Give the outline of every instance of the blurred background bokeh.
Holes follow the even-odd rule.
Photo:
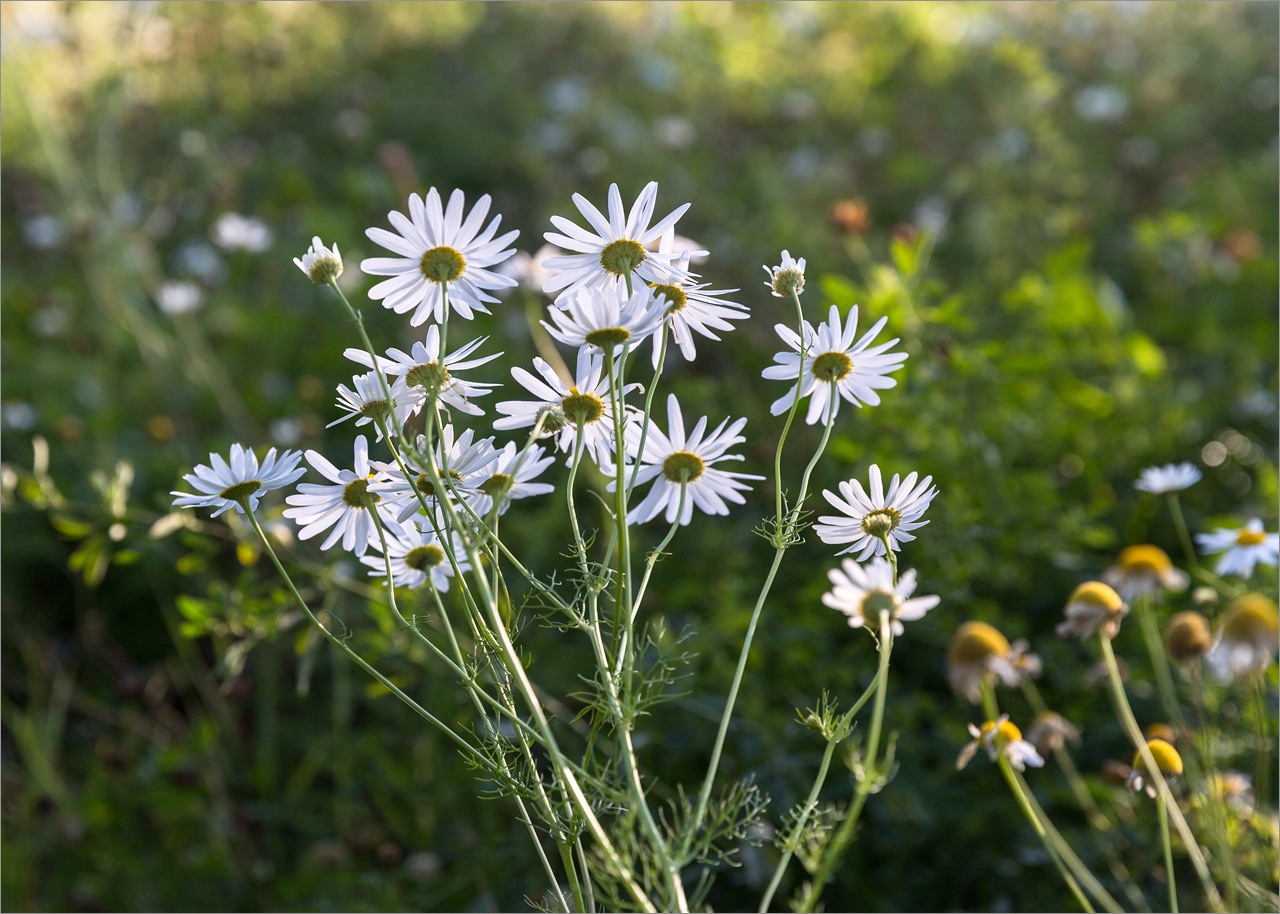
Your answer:
[[[449,746],[312,635],[241,528],[171,518],[169,493],[192,464],[232,442],[317,448],[340,460],[352,429],[324,431],[354,332],[329,292],[310,285],[291,262],[317,234],[343,251],[346,285],[382,348],[413,341],[407,321],[368,302],[358,260],[377,252],[362,232],[429,186],[488,194],[529,253],[576,190],[599,202],[612,181],[628,199],[657,179],[661,212],[692,201],[680,230],[713,252],[698,268],[716,288],[738,287],[754,318],[668,374],[689,415],[748,415],[747,471],[765,471],[780,424],[767,411],[779,388],[760,379],[787,313],[761,283],[782,247],[809,260],[808,313],[858,304],[871,319],[883,314],[912,357],[882,406],[843,413],[816,487],[880,467],[933,474],[941,492],[906,560],[944,601],[895,650],[887,726],[898,732],[897,777],[869,804],[864,829],[825,900],[832,910],[1055,910],[1071,904],[993,768],[952,766],[975,710],[945,686],[944,645],[961,620],[984,618],[1045,656],[1045,697],[1086,732],[1077,762],[1101,797],[1103,762],[1129,755],[1104,693],[1085,682],[1093,654],[1051,634],[1067,592],[1132,542],[1179,546],[1158,501],[1132,490],[1138,468],[1185,458],[1207,475],[1184,499],[1192,528],[1277,514],[1277,5],[1273,3],[614,3],[3,3],[1,7],[3,598],[2,882],[5,909],[515,910],[540,897],[544,879],[509,805],[489,799]],[[824,688],[849,702],[874,675],[874,646],[819,603],[831,551],[813,537],[789,557],[762,627],[726,755],[729,775],[757,774],[774,821],[806,792],[823,745],[794,719]],[[697,653],[687,695],[642,725],[647,765],[670,785],[699,777],[768,546],[751,532],[771,498],[760,490],[731,518],[702,520],[674,542],[687,573],[655,582],[652,602]],[[353,564],[297,545],[289,553],[364,650],[437,712],[467,724],[466,696],[407,646]],[[508,353],[482,376],[498,382],[535,353],[529,323],[546,299],[523,287],[473,326]],[[556,499],[521,504],[502,528],[535,567],[556,568],[566,536]],[[754,904],[777,856],[767,845],[720,874],[710,900],[721,910]],[[563,697],[586,661],[559,634],[529,630],[535,677]],[[1136,631],[1121,632],[1140,717],[1159,716]],[[1032,779],[1068,837],[1088,833],[1064,782]],[[1149,824],[1138,826],[1130,864],[1159,896]],[[799,455],[818,441],[807,428],[792,437]],[[848,778],[834,776],[830,799],[849,796]]]

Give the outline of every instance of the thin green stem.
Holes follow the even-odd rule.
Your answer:
[[[579,882],[572,853],[572,845],[564,843],[557,842],[562,862],[570,884],[570,890],[573,898],[574,906],[573,910],[577,912],[585,912],[586,910],[581,886]],[[561,894],[557,888],[557,895]]]
[[[579,837],[574,843],[577,859],[582,870],[583,887],[585,891],[586,901],[585,911],[595,914],[596,908],[592,881],[585,850]]]
[[[1175,914],[1179,911],[1177,896],[1176,880],[1173,863],[1172,850],[1169,828],[1168,811],[1165,798],[1163,793],[1158,793],[1156,800],[1162,840],[1166,873],[1169,895],[1170,911]]]
[[[1169,507],[1182,548],[1189,566],[1194,574],[1198,574],[1200,570],[1200,564],[1189,533],[1181,507],[1179,498],[1176,492],[1168,492],[1166,496]]]
[[[1095,910],[1068,869],[1048,836],[1047,830],[1032,806],[1027,792],[1022,789],[1022,783],[1016,778],[1011,763],[1002,751],[997,758],[998,766],[1017,802],[1039,838],[1059,872],[1083,910],[1092,914]]]
[[[788,433],[798,409],[801,398],[800,393],[802,388],[809,341],[805,338],[803,312],[798,295],[793,289],[792,298],[796,308],[797,329],[801,342],[799,357],[799,370],[794,392],[793,401],[777,445],[774,464],[776,489],[775,504],[775,514],[777,523],[781,525],[783,521],[783,486],[781,464],[783,449]]]
[[[680,484],[680,493],[675,520],[662,540],[648,556],[646,560],[646,569],[636,593],[631,611],[632,624],[637,616],[655,565],[673,538],[680,525],[687,494],[687,471],[682,471],[682,480]]]

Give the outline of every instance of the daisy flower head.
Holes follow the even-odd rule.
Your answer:
[[[1160,594],[1162,590],[1182,591],[1188,586],[1190,579],[1186,573],[1174,567],[1168,555],[1157,546],[1147,544],[1127,547],[1120,552],[1115,564],[1103,573],[1102,579],[1114,588],[1125,601],[1131,601],[1140,596]]]
[[[277,456],[276,448],[271,448],[260,463],[252,450],[237,443],[231,445],[228,461],[216,453],[209,453],[210,465],[196,465],[190,474],[183,475],[184,480],[197,490],[196,494],[177,491],[170,492],[175,496],[174,507],[202,507],[217,508],[211,516],[216,517],[233,507],[241,514],[245,513],[241,503],[248,500],[250,510],[256,510],[262,493],[291,484],[305,473],[305,469],[299,468],[300,452],[287,450]]]
[[[1173,783],[1183,773],[1183,762],[1176,748],[1169,742],[1159,738],[1147,740],[1146,747],[1156,764],[1157,769],[1167,784]],[[1153,799],[1158,793],[1154,785],[1147,782],[1148,773],[1142,752],[1137,752],[1134,757],[1126,784],[1131,791],[1136,792],[1145,788],[1145,792]]]
[[[438,389],[438,397],[441,402],[469,415],[482,415],[484,411],[469,400],[486,395],[500,384],[462,380],[457,373],[482,365],[502,356],[502,352],[477,358],[469,358],[489,337],[483,337],[472,341],[440,359],[440,328],[432,323],[427,329],[424,341],[414,343],[409,353],[396,349],[388,350],[385,358],[379,357],[378,364],[386,376],[401,378],[412,388],[420,388],[425,399],[428,392]],[[371,368],[373,362],[368,352],[358,348],[349,348],[343,352],[347,358]]]
[[[573,253],[545,259],[541,266],[552,273],[543,286],[544,291],[556,294],[557,304],[568,295],[590,290],[621,297],[632,273],[646,284],[679,283],[687,276],[671,264],[669,256],[647,250],[645,246],[660,238],[673,226],[689,207],[687,202],[650,227],[656,201],[658,183],[650,182],[642,191],[629,211],[625,213],[617,184],[610,185],[607,218],[581,194],[573,194],[574,203],[592,228],[590,232],[564,217],[552,216],[550,222],[564,234],[550,232],[543,234],[547,241]]]
[[[376,370],[353,377],[353,386],[339,385],[336,405],[347,413],[325,426],[331,427],[354,417],[356,426],[375,423],[376,440],[382,441],[384,423],[394,417],[396,428],[402,428],[409,415],[419,413],[425,401],[425,394],[420,390],[409,388],[403,378],[389,379],[386,390]],[[388,388],[391,396],[390,404],[387,399]]]
[[[895,338],[875,346],[870,345],[888,320],[883,316],[871,329],[855,342],[859,311],[856,305],[850,310],[847,321],[842,324],[837,306],[832,305],[828,321],[815,328],[806,320],[802,326],[803,337],[782,323],[775,326],[777,333],[792,350],[775,354],[775,364],[762,371],[763,378],[783,380],[789,383],[788,391],[771,405],[772,415],[779,415],[791,407],[797,396],[797,378],[801,378],[798,393],[800,399],[813,395],[806,418],[808,425],[821,419],[825,423],[837,413],[841,397],[859,407],[865,404],[875,406],[881,402],[876,390],[893,388],[898,382],[887,375],[901,368],[908,356],[904,352],[888,352],[899,340]]]
[[[662,322],[668,305],[664,297],[655,295],[649,287],[642,285],[629,298],[623,299],[610,292],[582,291],[562,297],[550,311],[552,322],[540,321],[552,337],[568,346],[585,347],[618,356],[641,343],[658,329]]]
[[[1217,643],[1208,654],[1207,660],[1217,679],[1224,684],[1232,682],[1238,677],[1259,671],[1265,671],[1269,666],[1280,635],[1280,616],[1273,601],[1259,593],[1247,593],[1232,601],[1226,612]]]
[[[1034,767],[1043,767],[1044,761],[1032,744],[1023,738],[1020,730],[1012,724],[1007,713],[994,721],[986,721],[980,728],[972,723],[967,727],[974,739],[963,747],[957,758],[956,764],[957,770],[964,768],[980,748],[986,750],[991,761],[995,762],[1002,754],[1017,771],[1024,771],[1027,765]]]
[[[720,339],[715,332],[732,330],[734,326],[727,321],[746,319],[750,315],[745,307],[721,297],[739,291],[735,289],[708,289],[709,283],[692,282],[696,277],[691,274],[687,282],[653,285],[653,292],[666,300],[666,324],[684,359],[691,362],[696,356],[696,348],[693,337],[694,332],[716,341]],[[675,236],[672,230],[662,237],[659,251],[668,256],[674,255]],[[684,250],[679,255],[679,266],[682,271],[687,271],[690,256],[698,252]],[[659,336],[655,335],[653,343],[653,366],[658,367],[661,350]]]
[[[886,555],[886,541],[894,551],[899,551],[899,544],[916,539],[910,532],[929,523],[920,519],[938,492],[929,475],[919,482],[917,473],[912,472],[903,480],[895,473],[886,494],[878,465],[873,464],[869,469],[870,491],[864,490],[859,480],[853,479],[839,483],[840,496],[826,489],[822,495],[843,515],[821,516],[815,530],[824,543],[837,545],[850,544],[836,555],[858,551],[857,560],[862,561],[872,555]]]
[[[1078,585],[1070,596],[1064,610],[1065,620],[1056,627],[1057,634],[1062,637],[1077,636],[1083,639],[1091,637],[1100,629],[1111,639],[1118,631],[1121,621],[1130,609],[1111,586],[1099,581],[1091,581]]]
[[[538,376],[520,367],[512,367],[512,375],[536,400],[500,401],[494,408],[504,416],[494,422],[494,429],[505,430],[533,426],[541,413],[549,409],[557,417],[563,415],[563,422],[556,432],[558,449],[572,454],[580,427],[582,432],[584,449],[603,465],[611,464],[614,439],[614,430],[609,378],[603,371],[603,354],[584,347],[579,349],[573,385],[567,385],[544,359],[534,358],[534,365]],[[637,385],[628,385],[628,391]]]
[[[1191,663],[1205,656],[1213,646],[1214,642],[1207,619],[1197,611],[1182,611],[1172,614],[1165,627],[1164,640],[1167,653],[1177,663]]]
[[[964,623],[957,629],[949,644],[946,657],[947,678],[952,690],[964,696],[974,705],[981,701],[981,689],[984,683],[999,683],[1011,687],[1019,685],[1024,677],[1034,678],[1041,673],[1041,662],[1039,656],[1029,652],[1027,641],[1020,640],[1011,644],[999,630],[985,622],[973,620]]]
[[[367,439],[362,435],[355,439],[353,470],[340,470],[318,452],[309,449],[305,455],[308,463],[332,484],[298,484],[297,493],[285,499],[290,506],[282,514],[300,526],[299,539],[309,539],[332,527],[332,531],[320,546],[326,551],[341,539],[343,549],[361,557],[371,545],[380,549],[380,539],[371,511],[378,511],[378,517],[388,534],[403,532],[389,506],[383,504],[380,496],[370,490],[370,485],[379,475],[369,467]]]
[[[516,281],[489,269],[507,259],[515,250],[505,247],[519,235],[517,230],[495,237],[502,216],[495,216],[481,232],[481,227],[492,203],[488,194],[481,196],[464,220],[464,196],[461,190],[453,190],[446,209],[442,207],[440,194],[432,186],[425,199],[415,193],[408,198],[409,217],[394,210],[387,216],[396,232],[374,227],[365,231],[370,240],[399,256],[363,259],[360,267],[366,274],[391,277],[370,288],[369,297],[397,313],[413,312],[409,322],[416,327],[433,315],[437,323],[445,322],[450,307],[465,319],[471,319],[474,312],[489,313],[486,304],[499,301],[488,292],[515,286]]]
[[[1049,710],[1045,710],[1036,715],[1026,735],[1028,740],[1042,752],[1054,751],[1064,748],[1067,742],[1078,745],[1081,741],[1080,730],[1059,713]]]
[[[1208,533],[1196,534],[1196,541],[1206,554],[1223,553],[1215,566],[1215,572],[1219,575],[1234,574],[1246,579],[1250,578],[1257,564],[1276,566],[1280,558],[1280,534],[1266,533],[1261,520],[1255,518],[1250,520],[1245,527],[1238,530],[1220,528]]]
[[[453,424],[445,424],[434,450],[434,461],[442,482],[447,486],[451,483],[458,496],[468,501],[477,494],[480,485],[489,475],[501,452],[495,450],[492,437],[476,440],[474,429],[467,429],[457,436]],[[382,477],[370,486],[370,490],[383,498],[388,507],[399,509],[397,520],[403,523],[422,508],[419,492],[429,505],[437,505],[438,494],[425,467],[418,466],[411,457],[406,457],[405,466],[409,471],[408,477],[396,463],[376,463]],[[421,435],[419,441],[425,443]]]
[[[806,263],[805,258],[793,259],[787,250],[782,250],[781,255],[781,264],[772,268],[767,265],[763,266],[770,279],[765,285],[770,288],[774,297],[784,298],[793,295],[799,296],[803,291],[805,283],[805,271]]]
[[[1143,469],[1134,484],[1135,489],[1153,494],[1165,494],[1185,490],[1199,481],[1202,477],[1201,471],[1188,461],[1178,464],[1171,463],[1163,466],[1154,466]]]
[[[429,581],[434,588],[442,593],[448,591],[454,572],[439,537],[426,518],[421,518],[416,522],[406,525],[402,533],[388,536],[385,557],[381,555],[364,555],[360,561],[371,568],[369,577],[386,579],[387,558],[390,562],[393,586],[414,589],[422,587]],[[453,532],[451,547],[460,572],[471,568],[457,534]]]
[[[499,515],[504,514],[513,500],[554,492],[554,485],[535,481],[555,460],[552,456],[544,457],[545,449],[536,445],[531,447],[521,460],[519,451],[515,442],[508,442],[503,448],[497,451],[498,457],[489,469],[490,475],[478,484],[476,493],[470,498],[470,504],[478,516],[485,517],[493,510],[494,499],[500,498]]]
[[[628,448],[641,466],[636,473],[636,485],[654,482],[647,494],[628,515],[628,523],[645,523],[664,511],[666,521],[684,526],[690,522],[695,508],[712,515],[726,515],[730,512],[727,503],[743,504],[745,500],[740,493],[751,488],[741,480],[762,480],[762,476],[722,470],[714,465],[723,461],[741,461],[743,456],[725,453],[745,440],[740,434],[747,420],[724,421],[707,434],[708,417],[701,417],[687,435],[681,409],[674,394],[668,394],[668,430],[665,434],[654,424],[650,425],[642,454],[636,455],[639,447],[639,430],[634,426],[628,429]],[[616,482],[609,485],[610,492],[615,490]]]
[[[315,236],[310,247],[302,258],[294,258],[294,262],[305,275],[315,284],[326,285],[340,277],[344,268],[343,262],[336,243],[330,249],[325,246],[319,236]]]
[[[903,621],[916,621],[940,603],[940,597],[933,595],[913,597],[916,586],[916,573],[913,568],[901,573],[895,585],[893,568],[885,558],[876,557],[867,565],[861,565],[851,559],[844,559],[840,567],[829,570],[828,577],[833,587],[821,597],[824,605],[846,614],[850,627],[878,626],[882,613],[888,613],[894,637],[901,636],[904,631]]]

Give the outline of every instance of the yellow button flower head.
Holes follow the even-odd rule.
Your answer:
[[[1180,591],[1187,587],[1190,580],[1187,574],[1174,567],[1168,555],[1157,546],[1147,544],[1127,547],[1120,552],[1115,564],[1103,573],[1103,580],[1117,590],[1123,600],[1130,601],[1140,596],[1159,593],[1163,589]]]
[[[1223,622],[1218,643],[1209,654],[1207,659],[1217,678],[1225,683],[1250,672],[1266,670],[1270,663],[1280,635],[1280,616],[1275,603],[1260,593],[1246,593],[1229,604]]]
[[[1183,763],[1179,753],[1170,742],[1158,738],[1148,740],[1146,745],[1153,758],[1160,773],[1167,783],[1173,783],[1183,772]],[[1135,792],[1144,788],[1149,796],[1155,797],[1157,792],[1153,785],[1146,783],[1146,765],[1141,752],[1137,752],[1132,763],[1132,770],[1127,783],[1128,787]]]
[[[972,619],[961,625],[952,637],[947,654],[947,676],[950,687],[976,705],[981,699],[981,686],[984,681],[999,682],[1007,686],[1017,686],[1024,676],[1038,677],[1041,669],[1040,657],[1028,652],[1026,641],[1018,641],[1011,645],[1004,635],[990,624]]]
[[[1110,639],[1118,632],[1120,622],[1130,609],[1111,586],[1098,581],[1091,581],[1079,585],[1072,593],[1064,609],[1065,621],[1057,626],[1056,631],[1062,637],[1076,636],[1088,639],[1101,629]]]
[[[972,724],[968,727],[970,734],[975,738],[962,748],[956,763],[957,770],[964,768],[979,748],[985,749],[993,762],[1003,755],[1016,770],[1023,771],[1027,765],[1042,767],[1044,762],[1032,744],[1023,739],[1021,731],[1010,721],[1008,715],[1003,715],[994,721],[986,721],[980,728]]]

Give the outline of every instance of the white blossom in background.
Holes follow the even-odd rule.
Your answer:
[[[661,325],[669,303],[661,296],[655,297],[651,289],[643,285],[625,300],[613,294],[594,291],[582,291],[561,297],[558,307],[550,309],[551,322],[539,321],[553,338],[572,347],[592,347],[594,351],[608,352],[617,357],[650,337]]]
[[[182,280],[180,281],[169,281],[162,284],[157,293],[156,302],[159,309],[164,313],[171,316],[192,313],[199,310],[204,305],[204,290],[194,282]]]
[[[492,509],[494,500],[505,490],[499,509],[499,515],[505,513],[512,501],[552,492],[555,485],[535,481],[556,459],[552,456],[544,457],[545,449],[538,445],[531,446],[521,462],[516,442],[509,442],[497,452],[498,458],[490,469],[491,475],[476,486],[476,492],[468,501],[479,517],[486,517]]]
[[[232,508],[244,515],[240,502],[247,498],[251,510],[256,510],[261,495],[294,482],[305,473],[305,469],[297,467],[302,455],[296,451],[286,450],[278,455],[274,447],[269,450],[260,463],[252,450],[237,443],[231,445],[228,461],[216,453],[209,453],[210,465],[196,465],[191,473],[183,477],[199,494],[174,491],[169,494],[176,496],[174,507],[204,507],[217,508],[211,516],[216,517]]]
[[[847,617],[850,627],[868,626],[874,629],[879,626],[881,612],[888,611],[891,621],[890,626],[895,637],[904,634],[903,621],[916,621],[940,603],[940,597],[933,595],[913,597],[916,586],[916,573],[914,569],[905,570],[894,583],[894,569],[887,560],[876,556],[867,565],[861,565],[851,559],[844,559],[841,566],[828,571],[828,576],[833,588],[821,597],[824,605],[841,612]]]
[[[857,561],[863,561],[871,555],[886,555],[886,549],[881,537],[886,537],[892,549],[897,552],[901,543],[916,539],[910,532],[929,523],[920,519],[938,492],[930,475],[918,481],[918,473],[912,472],[903,480],[895,473],[886,494],[878,465],[872,465],[869,471],[870,491],[865,490],[857,479],[852,479],[839,483],[840,496],[826,489],[822,494],[829,503],[844,514],[821,516],[814,530],[824,543],[837,545],[850,544],[836,555],[859,551]]]
[[[1190,576],[1174,567],[1168,555],[1157,546],[1145,544],[1126,547],[1121,551],[1114,565],[1105,570],[1101,579],[1114,588],[1124,601],[1132,601],[1141,596],[1158,594],[1163,590],[1182,591],[1190,584]]]
[[[829,320],[815,328],[806,320],[803,325],[803,337],[784,324],[778,323],[774,329],[792,351],[777,353],[774,358],[777,364],[764,369],[763,378],[789,381],[789,390],[771,405],[772,415],[778,415],[788,410],[796,400],[799,377],[799,399],[812,396],[806,418],[807,424],[815,424],[820,418],[825,424],[838,411],[841,397],[856,405],[879,405],[881,399],[875,390],[895,387],[898,381],[886,375],[901,368],[908,356],[903,352],[888,352],[900,340],[896,338],[875,346],[870,345],[888,320],[884,316],[855,343],[859,309],[856,305],[850,310],[847,321],[842,324],[837,306],[830,307]]]
[[[1163,466],[1153,466],[1141,470],[1138,479],[1133,483],[1136,489],[1153,494],[1163,494],[1185,490],[1202,478],[1202,472],[1188,461],[1178,464],[1171,463]]]
[[[427,518],[423,517],[405,525],[402,533],[388,535],[386,556],[367,554],[361,557],[361,562],[370,567],[369,577],[385,579],[387,559],[389,557],[393,586],[414,589],[421,587],[429,581],[435,589],[443,593],[448,591],[454,571],[438,536]],[[450,552],[457,558],[458,570],[465,572],[471,569],[464,548],[456,533],[451,536]]]
[[[650,228],[650,223],[656,203],[657,182],[650,182],[642,191],[628,213],[624,211],[617,184],[609,186],[608,219],[580,193],[572,195],[575,204],[593,231],[588,231],[562,216],[552,216],[551,221],[563,234],[548,232],[543,235],[548,242],[573,253],[545,259],[542,266],[553,274],[543,285],[544,292],[556,293],[557,305],[568,295],[589,290],[620,296],[625,293],[627,276],[633,273],[646,284],[679,283],[687,277],[666,256],[646,249],[646,245],[658,239],[678,221],[691,204],[683,204]]]
[[[1266,533],[1261,520],[1254,518],[1238,530],[1219,528],[1211,532],[1196,534],[1196,541],[1204,553],[1211,555],[1222,553],[1215,566],[1215,573],[1219,575],[1234,574],[1246,579],[1250,578],[1257,564],[1276,566],[1280,558],[1280,534]]]
[[[501,384],[469,381],[457,377],[457,373],[482,365],[502,356],[502,352],[476,358],[469,357],[489,339],[484,337],[473,340],[443,358],[443,374],[439,357],[440,341],[440,328],[435,324],[428,326],[424,341],[414,343],[409,353],[396,349],[387,350],[386,357],[379,357],[378,364],[386,376],[403,378],[409,386],[426,391],[440,383],[439,400],[445,404],[470,415],[483,415],[483,410],[471,402],[470,398],[485,396]],[[344,351],[345,357],[367,367],[372,367],[373,361],[368,352],[359,348],[349,348]]]
[[[804,257],[797,259],[793,258],[787,250],[782,250],[780,264],[774,267],[763,266],[770,279],[764,284],[772,290],[774,297],[784,298],[789,296],[793,293],[798,296],[804,290],[806,261]]]
[[[409,217],[394,210],[387,216],[396,232],[374,227],[365,231],[370,240],[400,256],[364,259],[360,267],[366,274],[391,277],[370,288],[369,297],[397,313],[413,312],[409,322],[416,327],[433,316],[437,323],[445,322],[449,307],[467,320],[477,311],[488,314],[487,304],[499,301],[489,292],[515,286],[517,281],[488,268],[504,262],[515,251],[505,247],[519,235],[517,230],[495,237],[502,216],[495,216],[483,232],[479,231],[492,203],[488,195],[481,196],[464,220],[464,194],[459,190],[453,191],[446,210],[442,208],[440,194],[432,186],[425,199],[414,193],[408,198]]]
[[[628,523],[644,523],[664,511],[667,523],[679,522],[683,526],[690,522],[695,508],[712,515],[728,515],[728,502],[742,504],[745,500],[740,493],[751,488],[741,480],[763,480],[762,476],[722,470],[714,465],[723,461],[742,461],[744,457],[725,453],[728,449],[746,440],[739,434],[748,420],[741,418],[730,424],[727,418],[707,434],[708,417],[701,417],[686,436],[681,410],[675,394],[668,394],[668,431],[666,435],[654,424],[650,424],[635,481],[637,488],[653,480],[653,485],[646,496],[628,514]],[[627,446],[632,458],[636,457],[639,446],[640,429],[633,425],[628,430]],[[627,466],[624,479],[630,480],[634,467]],[[685,488],[683,511],[680,496],[682,480]],[[608,485],[610,491],[615,491],[616,481]]]
[[[355,439],[353,470],[340,470],[318,452],[309,449],[305,455],[308,463],[331,484],[299,484],[296,494],[286,497],[289,506],[282,514],[299,525],[299,539],[310,539],[331,528],[331,532],[321,545],[321,550],[327,550],[341,539],[343,549],[361,557],[371,545],[380,549],[379,536],[370,510],[376,510],[387,533],[401,533],[401,528],[393,513],[376,493],[369,491],[370,484],[377,479],[369,464],[367,439],[362,434]]]
[[[377,442],[383,439],[383,424],[389,420],[394,422],[396,428],[402,428],[409,415],[419,413],[425,402],[425,394],[422,390],[408,387],[403,378],[387,379],[391,400],[388,404],[387,393],[377,372],[372,371],[353,377],[353,386],[338,385],[337,406],[347,412],[326,426],[332,427],[354,417],[356,427],[374,423]]]
[[[1220,683],[1229,683],[1241,676],[1267,670],[1275,653],[1280,632],[1280,615],[1274,602],[1261,594],[1247,593],[1233,600],[1227,610],[1219,632],[1218,640],[1207,656],[1207,661]]]
[[[273,235],[266,223],[255,217],[249,217],[233,212],[223,213],[215,222],[210,234],[215,244],[227,250],[241,250],[251,253],[261,253],[272,247]]]

